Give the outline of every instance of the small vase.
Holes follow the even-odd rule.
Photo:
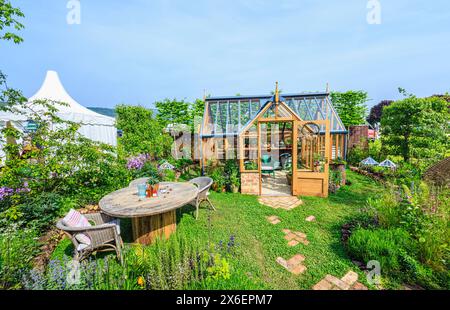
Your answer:
[[[159,186],[159,184],[155,184],[153,187],[153,197],[156,197],[158,194],[160,184]]]
[[[146,192],[146,196],[147,198],[151,198],[153,195],[153,189],[151,185],[148,185],[147,188]]]

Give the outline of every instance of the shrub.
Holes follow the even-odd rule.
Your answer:
[[[195,244],[175,235],[168,240],[158,240],[151,246],[135,245],[124,250],[124,258],[125,262],[123,266],[117,261],[114,255],[105,256],[104,259],[91,259],[83,261],[76,269],[79,273],[73,272],[73,263],[69,257],[65,256],[52,259],[43,273],[33,269],[23,277],[23,286],[28,289],[56,289],[61,290],[74,289],[93,290],[130,289],[169,290],[180,289],[219,287],[217,283],[230,279],[231,269],[228,259],[234,250],[234,236],[230,241],[226,251],[220,248],[202,249]],[[69,281],[72,275],[77,275],[77,282]]]
[[[79,205],[75,200],[69,197],[64,197],[58,194],[44,192],[33,196],[18,207],[21,214],[21,220],[25,222],[28,226],[32,226],[36,228],[40,231],[47,229],[49,226],[53,225],[55,219],[63,215],[73,208],[77,208]]]
[[[148,154],[153,159],[168,157],[170,153],[172,142],[170,135],[164,133],[164,124],[160,123],[154,116],[152,111],[143,107],[135,106],[120,105],[116,107],[117,118],[116,122],[119,129],[123,131],[123,136],[118,139],[118,145],[120,157],[126,157],[142,154]]]
[[[223,167],[216,167],[216,168],[211,171],[213,172],[209,173],[209,175],[213,180],[214,182],[212,186],[213,190],[220,193],[224,191],[226,185],[227,179]]]
[[[30,229],[17,229],[13,227],[9,227],[7,230],[0,233],[0,289],[17,288],[21,288],[22,275],[31,269],[33,257],[38,253],[37,232]]]
[[[364,257],[363,252],[367,255],[377,256],[383,247],[373,245],[377,243],[394,246],[397,242],[392,242],[393,238],[387,232],[393,233],[400,230],[406,233],[409,240],[413,241],[413,247],[397,247],[402,251],[392,250],[385,252],[392,256],[392,261],[387,260],[385,265],[389,267],[396,266],[401,263],[403,267],[404,277],[421,283],[425,286],[432,288],[437,286],[446,287],[448,282],[447,266],[449,259],[449,248],[448,244],[449,236],[448,224],[449,208],[448,189],[430,188],[423,182],[409,187],[392,188],[381,197],[377,199],[368,199],[369,213],[375,218],[382,229],[355,232],[351,238],[353,242],[351,252],[361,258]]]
[[[177,181],[177,176],[175,171],[171,170],[164,170],[162,173],[162,181],[167,182],[173,182]]]
[[[406,231],[399,229],[391,229],[387,230],[383,229],[372,230],[362,229],[357,229],[350,237],[348,241],[348,248],[354,257],[366,263],[372,260],[376,260],[379,261],[383,271],[392,274],[401,275],[402,271],[401,260],[402,254],[402,250],[415,253],[414,243],[409,235]]]

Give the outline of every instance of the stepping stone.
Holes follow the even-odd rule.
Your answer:
[[[293,232],[288,229],[283,229],[283,233],[285,233],[285,237],[284,237],[288,242],[288,246],[292,246],[291,247],[298,245],[300,243],[304,244],[305,245],[309,245],[309,240],[308,242],[306,234],[300,232]]]
[[[327,275],[325,278],[325,280],[326,280],[335,286],[342,290],[348,290],[350,287],[350,285],[349,285],[343,281],[331,275]]]
[[[277,216],[270,216],[268,217],[267,218],[267,219],[271,224],[276,225],[282,222],[281,221]]]
[[[298,238],[302,238],[305,239],[307,237],[306,234],[305,234],[301,232],[294,232],[294,233]]]
[[[298,254],[297,254],[287,261],[283,258],[282,257],[278,257],[276,261],[279,264],[290,272],[295,275],[297,275],[301,274],[307,270],[307,267],[302,264],[305,259],[304,255]]]
[[[285,234],[285,238],[288,242],[289,241],[296,239],[297,239],[297,235],[291,232],[289,233],[286,235]]]
[[[273,208],[277,209],[291,210],[304,203],[296,197],[294,196],[287,196],[285,197],[263,197],[259,198],[259,203]]]
[[[350,289],[355,290],[368,290],[368,288],[366,286],[359,282],[358,282]]]
[[[312,222],[316,221],[316,218],[314,216],[310,216],[305,219],[307,222]]]
[[[288,246],[293,247],[299,244],[299,241],[295,240],[292,240],[288,242]]]
[[[313,286],[313,290],[331,290],[333,287],[333,285],[329,282],[324,279],[323,279],[315,285]]]
[[[282,257],[278,257],[276,260],[278,264],[279,263],[282,266],[287,269],[289,268],[288,265],[287,261],[283,258]]]
[[[307,270],[307,267],[303,265],[299,264],[301,265],[298,265],[290,270],[290,272],[294,274],[294,275],[298,275],[301,274]]]
[[[359,276],[358,275],[358,274],[352,271],[349,271],[341,280],[350,286],[353,286],[357,281]]]
[[[336,277],[329,274],[325,276],[325,278],[320,281],[315,285],[313,286],[313,290],[368,290],[368,288],[359,282],[357,282],[358,278],[358,274],[350,270],[345,276],[340,279]]]
[[[289,267],[294,267],[302,263],[305,259],[306,258],[302,255],[301,254],[297,254],[287,261]]]

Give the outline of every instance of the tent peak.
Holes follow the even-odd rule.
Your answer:
[[[103,119],[109,123],[113,123],[114,119],[97,113],[85,107],[80,104],[68,94],[60,80],[59,75],[55,70],[49,70],[46,72],[46,76],[42,85],[36,94],[29,98],[29,102],[33,102],[37,100],[48,100],[57,102],[61,102],[67,104],[67,106],[58,105],[59,113],[66,114],[83,114],[87,115],[94,116],[99,119]]]

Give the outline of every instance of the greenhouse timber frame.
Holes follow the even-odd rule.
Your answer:
[[[293,94],[280,95],[277,82],[275,94],[271,96],[206,97],[204,116],[200,131],[201,145],[201,163],[203,170],[210,161],[238,160],[241,174],[241,192],[245,194],[278,196],[277,192],[270,189],[264,190],[265,184],[273,189],[271,178],[283,178],[282,170],[289,183],[289,194],[286,190],[283,194],[328,197],[329,167],[331,160],[346,158],[348,132],[332,105],[328,92]]]

